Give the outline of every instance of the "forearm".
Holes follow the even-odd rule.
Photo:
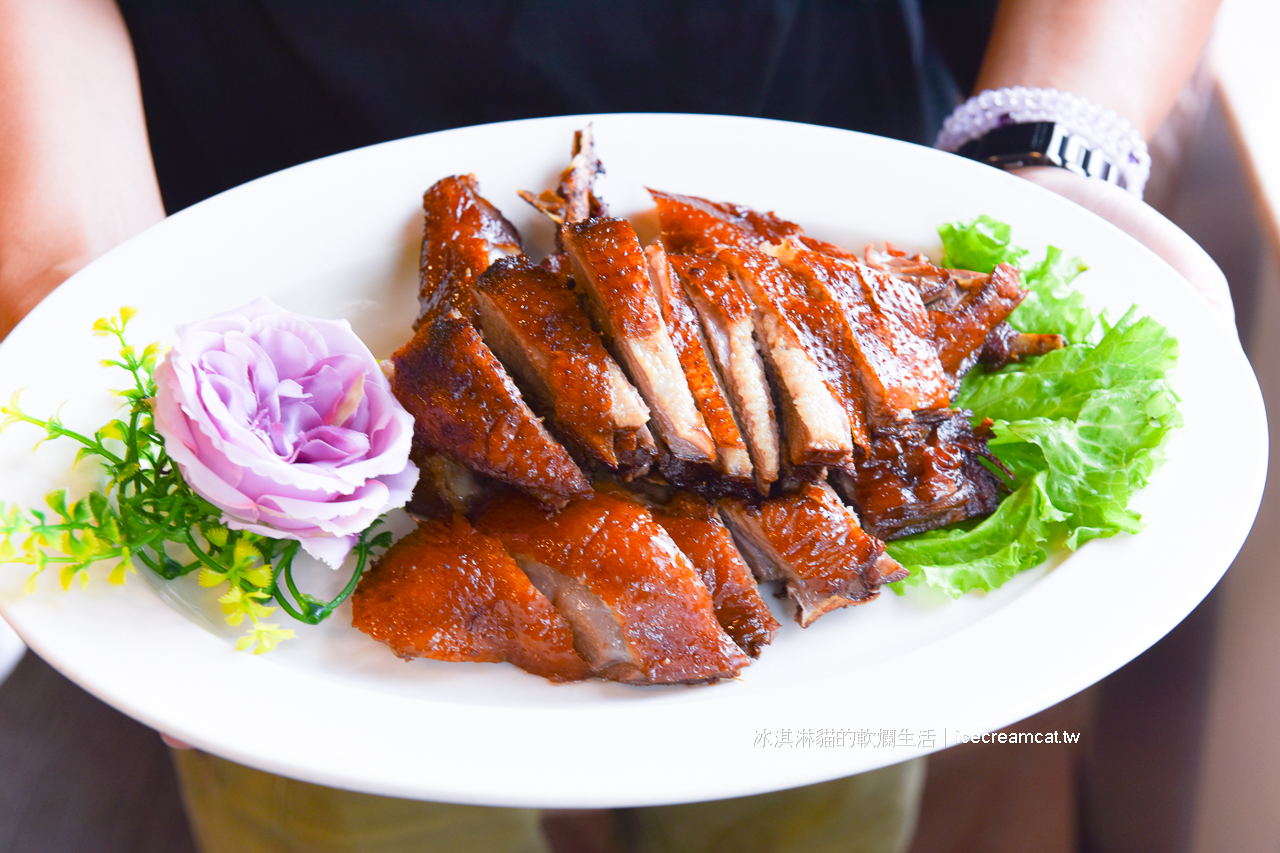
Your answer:
[[[1016,86],[1053,88],[1087,99],[1128,119],[1145,139],[1149,139],[1164,120],[1195,69],[1207,41],[1220,0],[1001,0],[987,53],[975,86],[976,91]],[[1231,296],[1225,279],[1213,260],[1182,231],[1131,194],[1115,186],[1058,169],[1032,168],[1017,171],[1021,176],[1065,196],[1119,226],[1161,256],[1195,287],[1224,318],[1233,319]]]
[[[1002,0],[976,87],[977,91],[1013,86],[1056,88],[1109,108],[1130,121],[1143,137],[1148,139],[1170,111],[1177,96],[1193,72],[1210,33],[1219,0]]]
[[[123,21],[111,0],[0,0],[0,339],[51,289],[87,262],[163,217],[163,208],[151,160],[132,49]]]

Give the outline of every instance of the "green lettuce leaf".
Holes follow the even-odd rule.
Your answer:
[[[1067,257],[1061,249],[1050,245],[1042,262],[1024,271],[1024,284],[1028,290],[1027,296],[1007,321],[1019,331],[1037,334],[1064,334],[1071,342],[1084,342],[1096,324],[1094,314],[1085,303],[1084,294],[1070,287],[1071,282],[1088,267],[1077,257]]]
[[[956,222],[941,225],[938,230],[943,242],[944,254],[939,264],[947,268],[989,272],[1001,262],[1015,264],[1026,254],[1025,250],[1011,243],[1012,229],[1010,225],[984,215],[968,223]]]
[[[1031,478],[1003,500],[995,512],[982,521],[929,532],[888,543],[888,552],[898,561],[911,569],[911,576],[893,585],[900,593],[904,585],[927,585],[939,587],[955,596],[973,590],[989,590],[999,586],[1021,571],[1039,564],[1047,558],[1049,548],[1055,547],[1066,537],[1066,515],[1054,506],[1045,488],[1048,472],[1042,471]]]
[[[988,417],[995,422],[990,448],[1013,473],[1013,489],[991,517],[891,542],[888,551],[913,573],[899,585],[930,585],[957,596],[970,590],[993,590],[1020,571],[1043,562],[1052,548],[1074,549],[1092,539],[1140,531],[1141,517],[1127,507],[1134,491],[1144,486],[1161,459],[1160,447],[1171,430],[1182,424],[1168,376],[1177,363],[1178,344],[1161,325],[1132,309],[1110,328],[1086,306],[1082,294],[1069,286],[1085,265],[1051,246],[1043,260],[1025,270],[1028,297],[1009,319],[1022,332],[1065,334],[1072,343],[1065,348],[991,374],[976,368],[966,377],[954,405],[972,410],[975,424]],[[945,265],[988,271],[998,263],[1018,261],[1026,253],[1011,243],[1011,228],[985,216],[971,223],[952,223],[941,227]]]

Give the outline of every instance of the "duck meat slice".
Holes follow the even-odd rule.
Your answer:
[[[419,468],[419,477],[405,510],[419,518],[448,517],[455,513],[466,514],[476,510],[485,501],[496,484],[490,479],[470,470],[446,454],[437,452],[428,448],[424,437],[416,426],[410,450],[410,460]]]
[[[990,334],[1005,321],[1027,294],[1020,284],[1021,274],[1017,268],[1008,264],[998,264],[991,274],[937,267],[923,254],[910,256],[890,246],[881,252],[868,245],[865,255],[868,265],[915,285],[928,309],[933,341],[954,393],[963,377],[978,359]],[[1053,340],[1053,336],[1018,340],[1018,345],[1027,349],[1027,354],[1036,354],[1056,348],[1055,343],[1065,343],[1065,339]],[[999,349],[992,351],[992,360],[999,361]]]
[[[628,683],[645,682],[643,664],[626,637],[619,619],[602,599],[580,581],[523,554],[518,554],[514,559],[537,589],[543,593],[570,626],[573,637],[574,647],[590,666],[593,674],[603,679]]]
[[[920,335],[929,333],[929,316],[915,288],[861,264],[788,244],[776,252],[785,267],[807,285],[808,304],[803,307],[819,341],[818,351],[826,355],[829,372],[854,425],[865,410],[872,426],[879,429],[910,417],[913,410],[948,406],[950,386],[934,346]],[[854,431],[864,451],[868,446],[869,433]]]
[[[615,449],[619,460],[618,475],[626,482],[648,473],[652,464],[659,454],[654,436],[646,425],[635,431],[620,432],[615,443]]]
[[[715,446],[705,422],[697,408],[661,312],[655,289],[649,278],[643,252],[631,224],[620,219],[593,219],[563,225],[561,234],[572,265],[575,283],[582,291],[591,316],[648,404],[657,433],[672,454],[686,461],[712,463],[716,458]]]
[[[946,310],[948,306],[956,304],[965,290],[971,286],[971,281],[981,275],[980,273],[942,268],[934,264],[922,253],[908,255],[887,242],[883,250],[868,245],[864,252],[864,259],[867,266],[891,275],[914,286],[927,306],[935,307],[939,310]]]
[[[1015,267],[1003,263],[998,265],[989,276],[978,276],[967,281],[957,302],[945,310],[930,307],[930,315],[934,325],[933,340],[937,348],[941,364],[952,384],[953,389],[958,390],[960,381],[977,360],[991,331],[1004,322],[1025,297],[1026,292],[1020,285],[1020,271]]]
[[[715,470],[730,480],[750,484],[753,480],[753,469],[749,451],[744,441],[719,372],[713,364],[696,314],[673,275],[665,253],[658,243],[645,248],[651,280],[654,284],[662,314],[698,410],[706,423],[716,449]]]
[[[575,646],[603,678],[631,683],[701,683],[735,676],[750,660],[723,630],[715,617],[711,595],[691,563],[644,507],[619,495],[599,493],[572,501],[562,511],[550,515],[530,499],[514,494],[497,499],[476,521],[478,529],[501,540],[505,548],[541,583],[553,583],[574,593],[564,596],[561,612],[574,628]]]
[[[702,498],[687,492],[679,492],[669,503],[649,506],[650,512],[694,565],[711,594],[715,613],[720,625],[739,647],[753,658],[758,657],[763,647],[771,641],[779,626],[761,596],[755,579],[713,506]]]
[[[858,413],[862,392],[855,377],[848,373],[830,345],[832,315],[839,312],[833,304],[815,304],[803,282],[784,267],[777,258],[751,249],[724,249],[717,257],[727,265],[755,305],[753,318],[761,350],[778,391],[787,461],[792,467],[852,465],[854,427],[861,445],[868,441],[864,415],[853,421],[849,413]]]
[[[1010,363],[1020,363],[1024,358],[1040,356],[1066,346],[1068,340],[1061,334],[1036,334],[1019,332],[1005,321],[996,326],[988,336],[979,354],[978,360],[988,371],[995,371]]]
[[[749,451],[758,490],[766,496],[779,475],[780,451],[778,423],[764,365],[756,343],[754,305],[724,264],[712,257],[670,254],[668,261],[699,319],[707,347],[715,360]]]
[[[420,314],[414,325],[415,329],[456,307],[469,320],[475,321],[475,308],[471,285],[495,259],[522,254],[520,238],[514,226],[491,204],[479,194],[479,184],[473,174],[443,178],[426,191],[423,198],[425,221],[420,261]]]
[[[634,449],[634,434],[646,425],[650,412],[613,358],[609,355],[565,276],[535,265],[526,255],[498,260],[475,283],[475,297],[485,341],[530,394],[534,407],[548,414],[554,431],[582,454],[613,471],[634,476],[649,469],[646,461],[639,471],[620,462],[617,444],[621,438],[624,448]]]
[[[444,453],[471,469],[520,488],[546,504],[561,505],[572,496],[590,492],[589,482],[565,449],[552,438],[521,397],[520,392],[469,321],[453,310],[417,330],[413,338],[391,356],[389,373],[393,392],[415,419],[416,431],[426,450]]]
[[[875,437],[871,451],[852,472],[837,472],[833,478],[843,494],[857,509],[867,530],[884,539],[895,539],[993,512],[998,504],[1003,490],[995,475],[980,460],[984,458],[1001,465],[986,447],[990,434],[989,423],[971,429],[967,411],[933,410],[915,413],[912,421]]]
[[[716,502],[742,554],[761,580],[783,580],[787,595],[797,603],[796,621],[804,628],[830,610],[867,602],[877,596],[881,584],[904,578],[907,571],[886,555],[884,543],[863,530],[856,517],[826,483],[807,483],[797,492],[761,501],[725,498]]]
[[[352,598],[353,625],[407,659],[422,657],[446,661],[509,662],[525,671],[559,682],[579,680],[592,676],[591,668],[575,650],[570,626],[495,539],[478,533],[462,516],[428,521],[395,543],[362,578]]]
[[[719,249],[727,247],[759,248],[769,244],[779,244],[801,233],[800,226],[777,217],[771,213],[761,213],[742,205],[710,201],[696,197],[680,195],[649,189],[657,205],[662,240],[665,250],[672,254],[715,254]]]

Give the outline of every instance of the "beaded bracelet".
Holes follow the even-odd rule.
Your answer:
[[[984,91],[961,105],[946,120],[934,146],[1005,167],[1038,163],[1065,167],[1086,175],[1112,181],[1141,198],[1150,172],[1150,158],[1147,145],[1130,123],[1119,115],[1079,97],[1052,89],[1016,87]],[[1016,146],[1035,139],[1037,148],[1022,155],[1002,148],[1010,144]],[[1021,133],[1001,129],[1029,125]]]

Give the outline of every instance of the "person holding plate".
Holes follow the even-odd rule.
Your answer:
[[[347,148],[443,128],[540,115],[621,111],[676,111],[744,114],[820,123],[911,139],[939,145],[1008,168],[1107,217],[1161,255],[1206,298],[1206,310],[1232,321],[1229,292],[1218,268],[1193,241],[1139,199],[1151,165],[1145,144],[1171,109],[1203,49],[1218,0],[1005,0],[999,4],[973,98],[957,107],[957,89],[925,30],[927,4],[920,2],[589,3],[584,1],[429,4],[391,1],[361,7],[269,0],[175,5],[154,0],[0,0],[0,337],[67,276],[170,212],[261,174]],[[410,802],[339,791],[264,774],[194,750],[174,752],[195,834],[207,852],[256,850],[546,850],[537,812]],[[919,760],[819,785],[728,801],[627,810],[618,823],[637,850],[906,850],[918,807],[924,768]]]

